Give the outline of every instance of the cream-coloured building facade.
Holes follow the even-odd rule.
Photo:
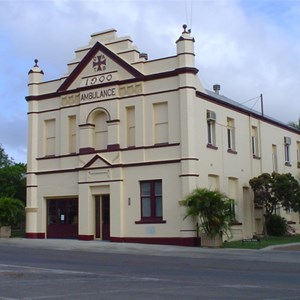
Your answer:
[[[184,219],[186,209],[180,205],[183,198],[197,186],[220,190],[235,200],[235,221],[232,225],[233,239],[248,238],[262,231],[262,210],[254,207],[249,179],[266,172],[292,173],[299,180],[300,162],[300,136],[299,131],[249,109],[219,94],[217,85],[214,92],[204,89],[197,75],[198,71],[195,66],[194,39],[185,28],[176,42],[176,52],[174,56],[150,60],[134,46],[130,37],[118,37],[114,29],[92,34],[89,44],[75,51],[75,59],[68,64],[67,74],[60,79],[43,82],[43,72],[37,64],[29,71],[28,120],[28,156],[26,234],[27,238],[76,238],[86,240],[98,239],[116,241],[194,245],[196,236],[195,225],[190,219]],[[299,214],[284,212],[284,216],[299,230]]]

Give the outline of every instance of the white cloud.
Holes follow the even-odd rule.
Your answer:
[[[193,0],[179,1],[139,1],[61,0],[37,1],[25,0],[11,1],[1,0],[0,23],[1,58],[0,63],[0,93],[2,108],[0,112],[0,141],[10,155],[25,162],[26,120],[27,102],[23,99],[27,94],[27,73],[32,66],[35,58],[39,58],[39,64],[45,73],[45,80],[61,77],[67,70],[67,63],[74,58],[74,50],[87,44],[92,33],[111,28],[117,29],[119,36],[130,35],[140,51],[148,53],[150,59],[176,54],[176,41],[182,30],[182,24],[187,23],[191,28],[196,41],[195,48],[197,65],[200,77],[205,87],[211,89],[213,84],[218,83],[222,85],[221,93],[237,101],[244,102],[263,93],[265,104],[265,113],[284,122],[297,120],[300,114],[299,96],[300,92],[298,63],[300,59],[300,42],[298,38],[300,34],[300,3],[296,1],[278,1],[274,0],[264,1],[221,0],[201,1]]]

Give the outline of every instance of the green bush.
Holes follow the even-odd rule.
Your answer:
[[[273,236],[283,236],[287,234],[288,226],[286,219],[285,219],[280,216],[276,215],[272,215],[267,223],[267,231],[268,235]]]
[[[12,226],[16,225],[21,221],[23,216],[24,216],[24,206],[23,202],[17,199],[6,197],[2,198],[0,198],[0,226]]]
[[[197,220],[200,220],[200,229],[205,233],[211,237],[214,237],[219,234],[224,235],[230,236],[230,222],[232,219],[232,199],[230,199],[224,194],[218,191],[212,191],[205,188],[197,188],[191,193],[183,200],[183,205],[186,206],[187,210],[185,218],[189,216]]]

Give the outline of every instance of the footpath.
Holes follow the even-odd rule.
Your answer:
[[[90,252],[109,253],[126,254],[145,255],[168,256],[191,257],[202,257],[215,255],[219,257],[224,256],[238,257],[245,256],[253,257],[256,259],[259,257],[275,257],[284,256],[288,257],[296,256],[300,256],[300,243],[287,245],[273,246],[258,250],[234,249],[218,249],[195,247],[188,247],[168,245],[139,244],[137,243],[115,243],[97,240],[88,241],[57,239],[36,239],[14,238],[2,239],[0,241],[0,252],[1,250],[1,245],[8,245],[16,247],[31,248],[49,249],[65,251],[77,251]]]

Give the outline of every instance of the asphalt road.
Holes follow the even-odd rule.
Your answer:
[[[292,251],[254,251],[217,250],[194,248],[159,246],[131,246],[102,244],[102,248],[95,243],[87,244],[69,244],[63,241],[61,245],[48,242],[40,245],[26,241],[13,243],[0,239],[0,299],[10,300],[19,299],[157,299],[300,299],[300,287],[299,283],[300,267],[300,252]]]

